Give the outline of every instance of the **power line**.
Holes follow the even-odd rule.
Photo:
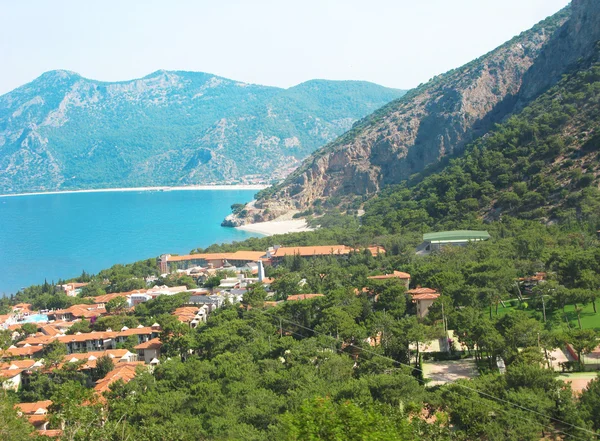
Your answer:
[[[521,410],[546,418],[553,422],[562,424],[589,434],[597,438],[598,434],[588,429],[578,426],[572,424],[534,410],[495,396],[460,383],[452,383],[454,385],[476,393],[499,402],[510,405]],[[424,372],[420,369],[394,359],[371,350],[360,347],[350,343],[348,346],[373,355],[379,357],[389,360],[396,364],[415,370],[423,374]],[[337,341],[342,340],[338,337],[334,337],[297,323],[284,317],[279,316],[265,311],[260,311],[264,314],[277,319],[281,322],[282,320],[318,335],[327,336]],[[552,428],[553,431],[559,433],[578,439],[584,439],[568,433]],[[294,333],[305,338],[306,336]],[[543,426],[543,423],[535,422]]]

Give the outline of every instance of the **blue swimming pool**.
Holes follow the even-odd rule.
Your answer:
[[[23,318],[22,323],[28,323],[47,322],[48,320],[48,316],[44,314],[33,314]]]

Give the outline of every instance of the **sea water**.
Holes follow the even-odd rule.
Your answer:
[[[190,250],[216,243],[239,241],[257,235],[230,228],[221,227],[220,223],[230,212],[231,204],[251,201],[256,190],[173,190],[161,191],[111,192],[46,194],[9,197],[0,197],[0,295],[14,293],[22,287],[79,276],[84,271],[94,273],[118,263],[128,263],[147,258],[154,258],[164,253],[187,254]]]

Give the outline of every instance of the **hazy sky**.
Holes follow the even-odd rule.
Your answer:
[[[69,69],[89,78],[110,81],[142,77],[158,69],[203,71],[246,82],[288,87],[313,78],[366,80],[397,88],[409,88],[482,55],[567,5],[569,0],[239,0],[96,0],[0,0],[0,95],[52,69]]]

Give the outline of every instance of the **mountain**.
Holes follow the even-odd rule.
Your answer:
[[[387,105],[355,124],[350,131],[313,154],[293,173],[284,181],[259,193],[257,200],[245,208],[246,217],[232,216],[225,223],[231,225],[275,218],[286,213],[309,210],[321,204],[337,205],[341,201],[349,202],[351,207],[359,205],[385,187],[407,181],[417,173],[427,172],[446,163],[448,158],[461,156],[473,142],[489,135],[495,125],[522,111],[538,97],[559,81],[562,75],[578,67],[592,56],[600,36],[600,5],[592,0],[575,0],[570,6],[484,56],[462,67],[440,76]]]
[[[354,122],[390,101],[403,95],[404,91],[386,88],[367,82],[314,80],[286,89],[242,83],[205,73],[159,71],[138,80],[108,83],[86,79],[75,73],[61,70],[45,73],[34,81],[0,97],[0,193],[50,190],[233,182],[256,179],[277,180],[286,175],[313,151],[349,129]]]

